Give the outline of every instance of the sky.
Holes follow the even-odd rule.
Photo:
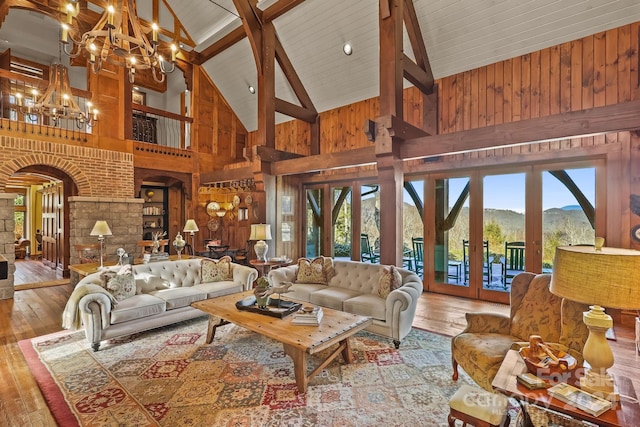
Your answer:
[[[519,212],[525,212],[525,172],[513,174],[499,175],[491,175],[484,178],[484,208],[507,209]],[[559,208],[569,205],[577,205],[577,202],[565,186],[549,173],[543,172],[543,210],[554,208]],[[595,168],[585,168],[583,169],[567,169],[566,171],[595,207]],[[449,180],[450,190],[450,203],[453,204],[468,181],[468,178],[455,178]],[[414,181],[414,185],[419,194],[422,194],[423,188],[422,181]],[[406,203],[413,204],[405,191],[404,199]],[[468,197],[464,205],[468,207]]]

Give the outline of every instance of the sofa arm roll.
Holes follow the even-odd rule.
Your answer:
[[[509,316],[496,313],[478,313],[470,312],[465,314],[467,322],[467,326],[463,332],[464,333],[494,333],[506,335],[509,335],[511,322]]]
[[[249,290],[253,288],[253,282],[257,279],[258,275],[258,271],[254,268],[238,264],[234,264],[232,272],[234,282],[242,283],[243,290]]]
[[[101,293],[90,293],[79,300],[78,307],[82,315],[83,321],[98,322],[100,323],[94,326],[105,329],[110,325],[110,315],[112,307],[112,302],[108,295]],[[85,322],[85,329],[91,328]]]

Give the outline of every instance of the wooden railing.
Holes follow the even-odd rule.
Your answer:
[[[190,126],[193,122],[193,118],[142,105],[132,104],[132,130],[130,139],[166,147],[185,149],[190,145]]]

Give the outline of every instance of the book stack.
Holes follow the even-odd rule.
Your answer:
[[[548,393],[555,398],[571,405],[588,413],[595,417],[597,417],[612,407],[611,402],[572,386],[565,383],[559,383],[548,389]]]
[[[319,325],[321,321],[323,316],[323,312],[322,307],[315,306],[312,311],[308,312],[301,310],[296,313],[293,318],[291,323],[294,325],[315,326]]]
[[[542,389],[550,387],[545,381],[530,373],[524,373],[516,376],[517,381],[529,389],[535,390],[536,389]]]

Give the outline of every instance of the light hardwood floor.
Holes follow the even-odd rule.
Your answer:
[[[60,331],[61,314],[72,289],[70,285],[50,287],[17,291],[13,300],[0,300],[0,426],[52,426],[56,425],[16,343],[21,340]],[[429,293],[424,293],[420,300],[414,324],[416,327],[447,335],[453,335],[461,331],[466,324],[464,313],[472,311],[488,311],[508,313],[508,307],[504,305],[477,301]],[[636,354],[634,348],[634,331],[631,325],[616,325],[617,341],[610,342],[616,358],[612,373],[621,373],[633,380],[636,390],[640,391],[640,359]]]

